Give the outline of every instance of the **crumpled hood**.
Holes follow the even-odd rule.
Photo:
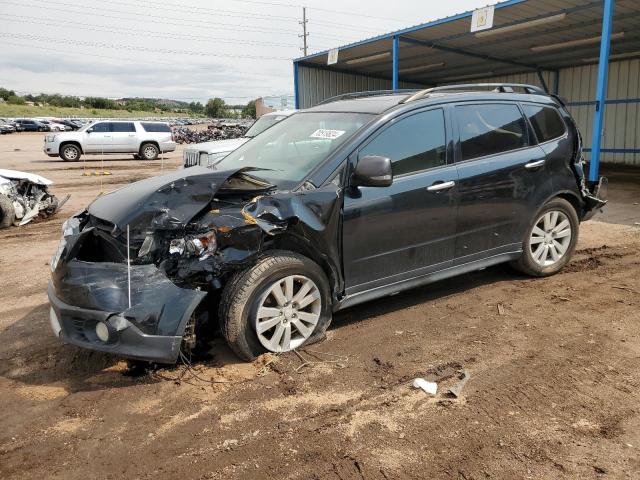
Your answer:
[[[244,169],[237,169],[218,171],[202,167],[193,167],[186,170],[179,170],[166,174],[136,182],[97,198],[88,208],[88,213],[97,218],[114,224],[119,232],[125,231],[128,225],[131,229],[138,230],[150,228],[175,229],[182,229],[213,200],[214,196],[226,181]]]

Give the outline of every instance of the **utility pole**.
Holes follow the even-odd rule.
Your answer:
[[[303,46],[301,49],[303,52],[304,56],[308,56],[308,50],[307,39],[309,35],[307,31],[307,25],[308,21],[306,17],[306,7],[302,7],[303,11],[303,15],[302,20],[301,22],[297,22],[302,26],[303,30],[303,34],[302,35],[298,35],[299,38],[303,38]]]

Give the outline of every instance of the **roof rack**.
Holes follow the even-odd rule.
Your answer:
[[[398,94],[407,93],[421,93],[415,89],[402,89],[400,90],[376,90],[370,91],[354,92],[342,94],[328,98],[319,103],[318,105],[321,105],[337,101],[355,99],[360,98],[377,96]]]
[[[403,100],[401,103],[406,103],[423,98],[432,93],[438,92],[460,90],[464,91],[475,90],[484,90],[488,88],[493,88],[492,92],[509,93],[515,93],[515,89],[521,89],[528,94],[539,94],[548,95],[542,88],[534,85],[511,83],[477,83],[475,84],[466,84],[439,86],[419,91],[413,95]]]

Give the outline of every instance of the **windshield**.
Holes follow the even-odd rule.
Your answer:
[[[268,115],[260,118],[255,122],[253,124],[245,134],[244,136],[250,138],[254,137],[261,133],[268,128],[278,122],[288,117],[285,115]]]
[[[220,161],[216,169],[230,169],[252,167],[266,170],[255,173],[260,177],[275,185],[282,187],[290,187],[298,183],[342,144],[355,132],[371,119],[374,115],[355,113],[306,112],[293,115],[274,125],[260,135],[252,139]]]

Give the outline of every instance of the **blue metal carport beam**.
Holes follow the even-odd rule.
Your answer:
[[[528,64],[512,60],[496,57],[489,55],[471,52],[452,47],[448,47],[435,42],[420,40],[408,37],[399,36],[399,40],[406,43],[423,46],[440,50],[465,56],[507,64],[533,70],[544,70],[545,68],[541,66],[533,64]]]
[[[614,0],[604,0],[600,53],[598,69],[598,73],[596,103],[596,109],[593,124],[593,131],[591,153],[591,157],[589,169],[589,181],[594,185],[598,180],[601,148],[605,105],[607,86],[610,46],[610,42],[612,30],[614,6]]]
[[[392,88],[394,90],[398,90],[399,88],[399,36],[393,36],[392,52],[393,56]]]
[[[298,66],[298,62],[294,60],[293,64],[294,76],[293,82],[294,80],[294,105],[295,109],[300,109],[299,89]]]

